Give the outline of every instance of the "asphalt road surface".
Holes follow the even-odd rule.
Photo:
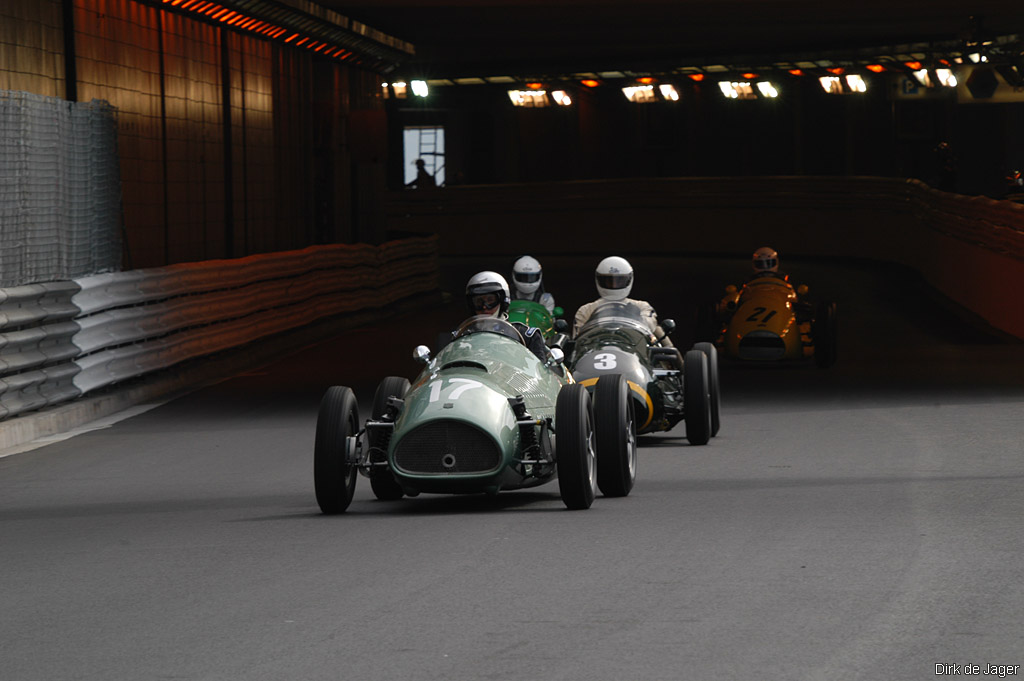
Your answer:
[[[816,297],[838,301],[840,345],[836,367],[722,367],[722,429],[707,447],[688,446],[683,423],[670,433],[642,438],[637,485],[627,498],[598,498],[588,511],[566,511],[555,484],[495,496],[426,496],[394,502],[375,501],[364,477],[346,515],[321,516],[313,496],[312,455],[317,405],[327,385],[353,386],[366,416],[375,385],[386,375],[416,375],[410,349],[466,316],[459,288],[478,269],[511,264],[483,259],[444,262],[450,303],[382,320],[116,423],[0,460],[0,677],[5,681],[116,680],[505,680],[924,679],[965,677],[964,665],[1004,665],[1024,676],[1024,444],[1024,344],[1008,342],[972,323],[905,272],[868,263],[792,261],[783,266]],[[635,294],[680,323],[675,343],[687,346],[691,309],[745,276],[745,262],[637,257]],[[547,287],[570,313],[593,296],[590,259],[545,258]]]

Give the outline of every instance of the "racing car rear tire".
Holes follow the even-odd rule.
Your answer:
[[[564,385],[559,392],[556,404],[556,463],[560,495],[566,507],[572,510],[580,510],[590,508],[596,496],[597,486],[597,458],[595,448],[593,407],[590,396],[585,387],[578,383]]]
[[[344,512],[352,501],[357,470],[347,459],[346,450],[347,439],[358,432],[358,403],[352,390],[348,387],[334,386],[328,389],[321,400],[316,427],[314,459],[314,478],[316,499],[323,514],[336,514]]]
[[[404,397],[410,386],[410,382],[405,377],[389,376],[380,383],[375,394],[372,410],[372,419],[376,421],[384,416],[388,398],[393,397]],[[405,495],[390,469],[373,467],[369,473],[371,489],[378,500],[389,501],[400,499]],[[378,445],[368,434],[368,439],[371,449]]]
[[[594,410],[597,459],[597,483],[601,492],[607,497],[620,497],[628,495],[635,483],[637,458],[636,424],[632,399],[627,381],[620,373],[600,377],[594,388]]]
[[[712,343],[706,342],[698,342],[692,348],[701,351],[707,356],[711,407],[711,437],[716,436],[720,428],[720,386],[719,369],[717,348]]]
[[[707,356],[701,350],[689,350],[684,357],[684,415],[687,439],[691,445],[706,445],[711,436],[711,404]]]
[[[837,358],[837,337],[836,304],[832,302],[822,302],[818,303],[812,328],[812,337],[814,344],[814,356],[816,365],[820,368],[829,368],[834,364]]]

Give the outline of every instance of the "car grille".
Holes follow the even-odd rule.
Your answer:
[[[431,422],[415,428],[401,439],[394,454],[395,465],[402,472],[413,474],[442,474],[446,475],[475,474],[496,470],[502,462],[502,456],[494,440],[475,427],[461,422],[440,420]]]
[[[755,360],[770,360],[781,359],[785,356],[786,348],[783,339],[777,335],[766,331],[754,331],[743,337],[740,341],[738,350],[740,358]]]

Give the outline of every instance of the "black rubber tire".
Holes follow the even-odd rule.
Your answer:
[[[812,339],[814,343],[814,357],[816,365],[820,368],[828,368],[835,364],[837,357],[837,330],[836,307],[835,302],[823,302],[818,303],[812,328]]]
[[[596,496],[597,486],[596,459],[593,410],[590,395],[582,385],[575,383],[563,386],[559,392],[556,404],[556,456],[558,481],[561,498],[568,509],[579,510],[590,508]]]
[[[357,469],[346,460],[346,439],[358,433],[358,403],[352,390],[346,387],[334,386],[328,389],[322,398],[317,419],[314,458],[314,480],[317,503],[324,514],[338,514],[344,512],[350,504],[354,492]]]
[[[628,495],[635,483],[637,459],[637,439],[633,401],[626,378],[619,374],[602,376],[595,385],[593,402],[597,461],[597,486],[606,497],[620,497]]]
[[[389,376],[380,383],[375,393],[372,410],[372,420],[378,420],[384,415],[389,397],[404,397],[410,387],[410,382],[405,377]],[[405,494],[389,468],[371,468],[369,474],[371,489],[378,500],[391,501],[401,499]],[[368,442],[372,448],[377,445],[370,439],[368,433]]]
[[[718,434],[720,427],[720,382],[718,356],[717,348],[712,343],[701,342],[694,345],[693,349],[699,350],[707,356],[708,362],[708,371],[711,406],[711,436],[714,437]]]
[[[691,445],[706,445],[711,436],[711,404],[707,357],[701,350],[689,350],[684,357],[684,415],[687,439]]]

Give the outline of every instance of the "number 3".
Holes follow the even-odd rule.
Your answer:
[[[613,369],[617,366],[616,361],[616,356],[611,353],[602,353],[594,356],[594,368],[598,370],[608,370]]]

